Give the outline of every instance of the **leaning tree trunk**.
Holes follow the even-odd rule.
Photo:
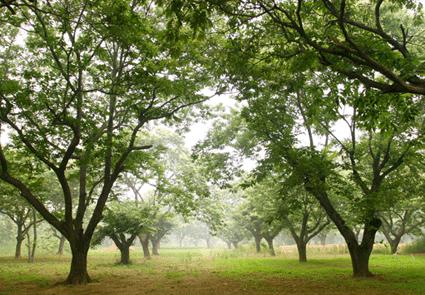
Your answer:
[[[75,241],[70,241],[70,245],[72,254],[71,266],[70,271],[66,280],[65,283],[70,284],[76,285],[85,284],[89,283],[91,280],[88,274],[87,269],[87,256],[89,247],[87,243],[83,240],[73,240]]]
[[[152,254],[155,255],[159,255],[159,252],[160,240],[155,239],[151,239],[152,247]]]
[[[388,241],[390,245],[391,250],[391,254],[396,254],[398,249],[399,244],[401,239],[401,236],[398,236],[394,239],[388,239]]]
[[[373,248],[374,240],[377,231],[381,225],[381,220],[372,217],[370,222],[366,224],[363,233],[362,242],[359,246],[357,238],[353,230],[348,227],[345,221],[335,209],[332,204],[327,194],[324,190],[313,188],[307,186],[306,189],[313,194],[327,214],[329,218],[333,221],[339,231],[346,241],[349,250],[353,271],[353,277],[368,277],[373,275],[369,270],[369,258]]]
[[[306,242],[300,240],[296,242],[299,258],[299,262],[307,262],[307,257]]]
[[[150,259],[151,257],[149,249],[149,235],[145,234],[141,234],[140,236],[139,234],[139,239],[142,246],[144,257],[146,259]]]
[[[256,236],[254,237],[255,241],[256,251],[258,253],[260,253],[261,249],[261,241],[262,237]]]
[[[274,251],[273,239],[271,238],[267,239],[266,240],[266,241],[268,245],[269,251],[271,256],[276,256],[275,249]]]
[[[64,247],[66,239],[62,234],[59,240],[58,250],[56,254],[62,256],[64,251]]]

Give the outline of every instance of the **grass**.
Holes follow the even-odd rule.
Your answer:
[[[0,257],[0,294],[201,294],[359,294],[425,294],[425,256],[373,254],[370,262],[371,270],[377,275],[370,279],[352,279],[350,260],[346,254],[331,254],[324,251],[317,251],[310,249],[310,260],[306,263],[300,264],[296,259],[295,253],[287,250],[275,257],[270,257],[265,253],[256,255],[249,250],[230,251],[224,250],[189,249],[161,249],[161,256],[145,261],[141,256],[141,249],[136,248],[132,252],[132,265],[124,266],[115,264],[119,257],[119,252],[111,250],[95,250],[90,252],[89,263],[89,272],[94,282],[86,286],[65,286],[57,283],[65,279],[69,266],[70,257],[40,256],[34,264],[27,263],[24,259],[17,261],[10,257]]]

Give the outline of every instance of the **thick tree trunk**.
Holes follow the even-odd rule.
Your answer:
[[[121,255],[120,264],[129,264],[130,262],[130,245],[123,244],[119,250],[120,250]]]
[[[369,258],[373,248],[373,245],[376,232],[381,225],[381,221],[376,218],[372,218],[370,222],[365,227],[363,233],[362,242],[359,246],[355,233],[347,226],[345,221],[334,208],[325,191],[306,187],[306,189],[314,195],[326,212],[328,216],[334,223],[345,240],[349,250],[352,263],[354,277],[369,277],[373,275],[369,270]]]
[[[353,270],[353,276],[356,277],[368,277],[372,276],[372,274],[369,270],[369,262],[370,254],[372,249],[363,248],[359,246],[355,245],[354,247],[349,247],[349,250],[351,258]]]
[[[17,225],[19,226],[18,227],[16,239],[15,255],[15,259],[17,259],[21,258],[21,253],[22,243],[25,238],[22,232],[22,226]]]
[[[56,254],[61,256],[62,254],[63,256],[64,248],[64,247],[66,239],[62,234],[59,240],[58,250]]]
[[[233,245],[236,250],[238,247],[238,242],[232,242]]]
[[[91,281],[87,271],[87,260],[88,248],[82,241],[78,241],[71,244],[72,258],[70,271],[65,283],[70,284],[77,285],[86,284]]]
[[[271,256],[276,256],[275,249],[274,251],[273,239],[266,239],[268,245],[269,251]]]
[[[306,243],[303,241],[297,241],[297,244],[296,242],[299,258],[299,262],[307,262],[307,258]]]
[[[258,254],[261,250],[261,239],[263,238],[256,236],[258,237],[254,237],[255,241],[256,251]]]
[[[226,242],[228,249],[231,249],[231,244],[232,246],[231,242],[226,241]]]
[[[152,247],[152,254],[155,255],[159,255],[160,240],[157,240],[151,239]]]
[[[139,235],[139,239],[142,246],[144,257],[146,259],[150,259],[151,257],[149,249],[149,236],[144,234],[143,235]]]

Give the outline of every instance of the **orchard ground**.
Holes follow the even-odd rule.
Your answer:
[[[352,279],[350,260],[343,247],[333,246],[309,248],[309,261],[305,263],[298,263],[294,247],[279,248],[276,257],[270,257],[267,253],[255,254],[249,249],[239,250],[175,249],[161,249],[161,256],[155,256],[150,260],[143,260],[140,247],[132,248],[132,264],[127,266],[115,264],[119,258],[119,252],[113,249],[91,250],[89,256],[89,272],[94,282],[84,286],[66,286],[61,284],[68,272],[70,257],[66,255],[62,257],[44,255],[40,254],[35,263],[28,263],[25,259],[19,260],[6,256],[0,257],[0,294],[159,294],[197,294],[201,295],[206,294],[425,294],[425,256],[417,255],[394,255],[374,253],[371,258],[371,270],[377,275],[369,279]]]

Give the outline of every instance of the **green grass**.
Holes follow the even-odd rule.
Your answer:
[[[30,264],[23,259],[18,261],[10,257],[0,257],[0,294],[97,294],[101,287],[103,294],[146,294],[180,294],[314,294],[320,290],[326,294],[350,294],[348,290],[362,294],[425,294],[425,256],[373,254],[370,263],[370,269],[377,275],[371,279],[352,279],[351,274],[351,264],[348,256],[341,254],[330,255],[312,251],[308,263],[299,263],[294,255],[289,253],[270,258],[267,253],[255,254],[246,248],[238,251],[194,249],[161,249],[161,256],[148,260],[141,258],[141,249],[133,249],[132,254],[132,264],[125,266],[115,264],[120,254],[116,251],[91,251],[89,257],[89,272],[95,282],[89,286],[77,287],[54,286],[65,278],[69,268],[69,256],[65,257],[46,256],[38,257],[36,263]]]

